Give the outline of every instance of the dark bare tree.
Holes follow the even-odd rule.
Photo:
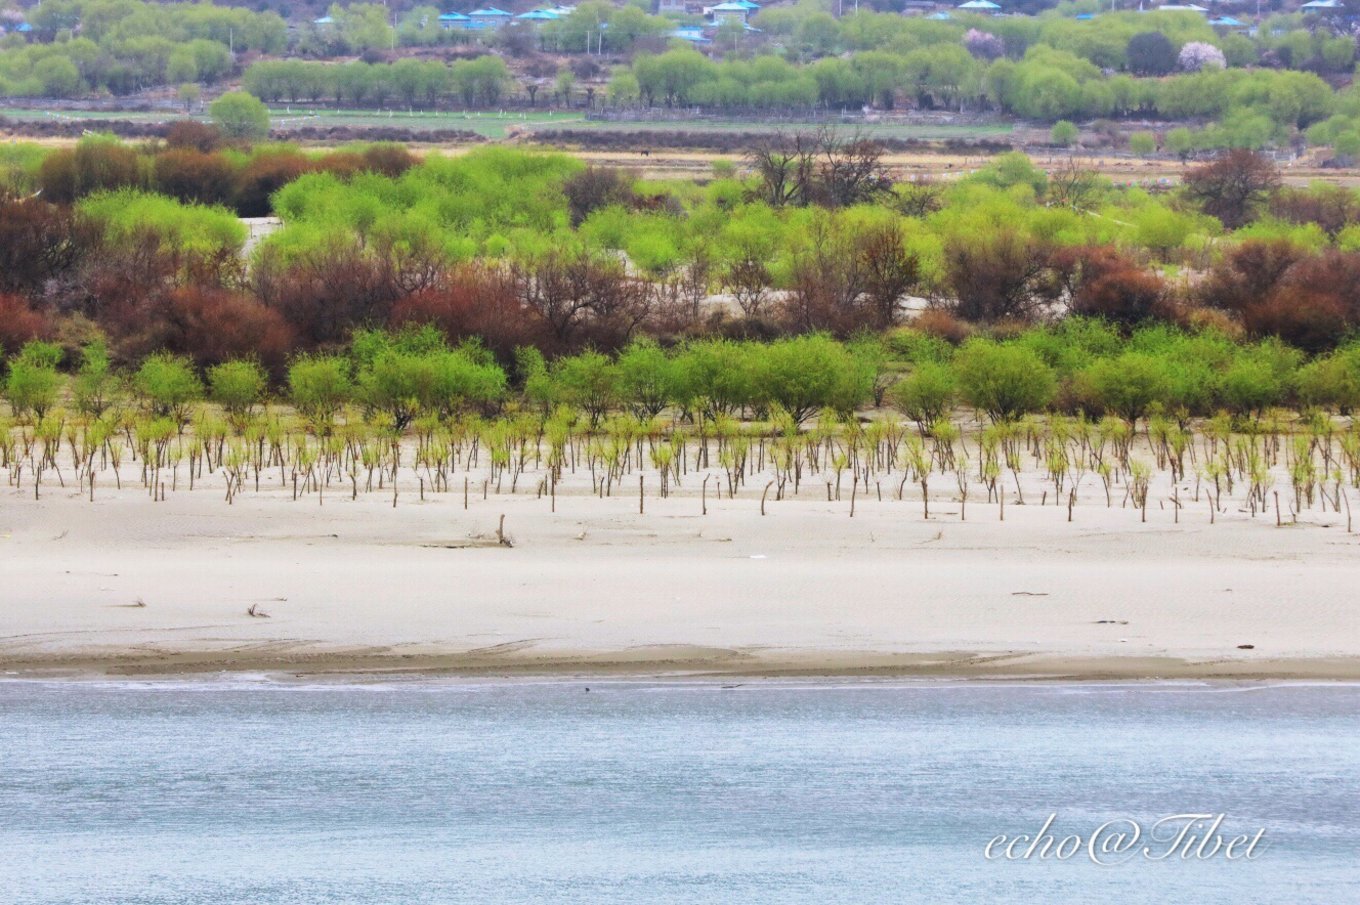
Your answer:
[[[1095,201],[1100,191],[1100,177],[1095,171],[1078,165],[1073,157],[1069,157],[1065,163],[1050,175],[1046,192],[1046,200],[1050,205],[1070,208],[1080,212],[1086,212]]]
[[[1044,303],[1052,300],[1059,291],[1050,269],[1049,248],[1039,241],[1012,233],[996,233],[985,245],[960,239],[950,243],[946,249],[946,272],[954,297],[952,312],[968,321],[991,322],[1008,319],[1024,320],[1032,317]]]
[[[875,326],[882,330],[890,327],[895,319],[900,302],[920,281],[920,259],[906,249],[905,238],[899,225],[893,223],[869,229],[856,237],[856,251],[861,263],[865,301],[871,310]]]
[[[1243,149],[1236,149],[1186,173],[1184,180],[1185,194],[1208,214],[1217,218],[1229,229],[1236,229],[1255,219],[1258,209],[1281,185],[1280,175],[1274,163],[1258,153]]]

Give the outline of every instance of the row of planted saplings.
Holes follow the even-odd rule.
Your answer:
[[[548,415],[526,412],[499,418],[425,416],[401,432],[386,419],[344,419],[318,433],[312,422],[278,412],[227,420],[202,407],[185,421],[126,410],[93,417],[56,410],[33,422],[0,421],[0,462],[12,487],[22,488],[27,473],[36,498],[47,480],[66,488],[68,478],[93,500],[100,474],[121,488],[125,461],[136,464],[141,485],[155,500],[220,474],[228,501],[266,481],[291,489],[294,498],[341,489],[350,494],[391,492],[395,506],[404,467],[418,493],[472,492],[518,493],[527,474],[536,493],[554,500],[564,475],[588,474],[593,495],[613,496],[630,476],[655,471],[662,499],[698,472],[705,511],[710,479],[718,496],[735,497],[756,478],[762,503],[799,495],[809,479],[824,485],[827,501],[840,501],[848,489],[852,511],[861,492],[904,499],[908,484],[919,488],[923,511],[928,517],[932,482],[945,483],[965,514],[973,485],[979,485],[1004,516],[1007,486],[1025,503],[1024,474],[1042,474],[1040,504],[1066,505],[1069,519],[1087,475],[1098,477],[1107,505],[1133,506],[1146,516],[1153,472],[1169,472],[1177,521],[1182,507],[1178,487],[1194,477],[1193,501],[1209,497],[1212,519],[1239,485],[1252,515],[1266,510],[1280,465],[1291,482],[1290,516],[1314,506],[1350,512],[1345,486],[1360,487],[1360,431],[1317,413],[1299,420],[1279,411],[1237,424],[1225,415],[1192,425],[1154,416],[1141,431],[1122,419],[1055,416],[977,426],[946,418],[926,427],[887,419],[863,421],[825,412],[806,429],[777,408],[765,422],[749,423],[721,413],[710,419],[610,417],[595,426],[579,411],[561,406]]]

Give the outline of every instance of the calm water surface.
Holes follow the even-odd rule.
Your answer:
[[[329,903],[1085,903],[1089,902],[1360,903],[1360,685],[789,683],[486,682],[292,686],[240,677],[185,682],[0,682],[0,901],[8,903],[136,903],[178,905]],[[1228,830],[1267,829],[1254,861],[1139,861],[1099,867],[1086,858],[1011,863],[986,861],[983,848],[998,833],[1034,832],[1055,811],[1059,838],[1123,816],[1143,821],[1185,812],[1225,812]]]

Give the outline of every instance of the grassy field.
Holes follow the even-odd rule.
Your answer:
[[[721,133],[781,130],[787,132],[808,131],[830,125],[839,128],[852,128],[874,137],[932,140],[941,139],[1006,137],[1014,131],[1011,124],[941,126],[903,123],[862,123],[851,120],[843,122],[828,122],[796,121],[774,122],[754,120],[708,121],[703,120],[681,121],[648,121],[634,120],[612,121],[583,121],[571,127],[603,132],[672,131]]]
[[[365,110],[320,111],[283,106],[271,108],[272,123],[277,127],[367,127],[394,126],[416,130],[459,129],[475,132],[489,139],[503,139],[512,126],[533,128],[569,126],[576,127],[585,122],[583,113],[535,112],[426,111]],[[15,121],[77,121],[114,120],[141,123],[159,123],[183,119],[207,120],[204,114],[187,115],[168,111],[127,111],[81,110],[47,111],[17,108],[0,108],[0,115]]]
[[[679,131],[719,133],[780,130],[789,131],[811,130],[827,124],[808,121],[770,122],[758,119],[657,121],[635,120],[607,121],[587,120],[583,112],[519,111],[492,112],[478,111],[317,110],[284,106],[270,109],[275,127],[360,127],[396,126],[415,130],[464,129],[494,140],[506,138],[511,129],[522,131],[563,128],[604,132]],[[880,138],[911,138],[929,140],[1008,137],[1014,126],[1004,123],[981,125],[927,125],[900,123],[857,123],[850,120],[842,125]],[[0,107],[0,115],[15,121],[51,121],[118,120],[143,123],[160,123],[185,117],[172,111],[40,110]],[[207,119],[205,115],[197,114],[188,118]]]

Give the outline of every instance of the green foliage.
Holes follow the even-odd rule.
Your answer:
[[[1132,153],[1141,157],[1145,157],[1154,153],[1158,147],[1155,135],[1150,132],[1136,132],[1129,136],[1129,148]]]
[[[764,346],[747,346],[747,355],[754,358],[754,384],[762,398],[778,405],[800,424],[817,411],[829,409],[844,413],[851,412],[868,399],[872,386],[872,375],[859,365],[845,346],[824,335],[814,334],[772,342]]]
[[[1080,133],[1078,127],[1068,120],[1060,120],[1052,126],[1050,132],[1050,140],[1053,144],[1063,147],[1070,147],[1076,143]]]
[[[606,356],[593,350],[588,350],[576,355],[560,359],[553,371],[564,401],[585,411],[590,417],[592,426],[596,426],[605,412],[617,404],[619,397],[620,375],[618,366]]]
[[[677,356],[682,407],[691,408],[707,418],[728,414],[752,402],[755,390],[753,369],[742,345],[729,340],[714,339],[695,342],[685,346]]]
[[[232,360],[210,367],[207,373],[210,398],[221,406],[228,415],[239,424],[262,399],[267,385],[267,377],[258,363],[248,360]]]
[[[1340,349],[1325,357],[1320,358],[1300,368],[1297,375],[1298,394],[1301,401],[1307,405],[1329,408],[1348,415],[1360,408],[1360,347],[1351,345]]]
[[[60,346],[35,340],[27,343],[16,357],[11,360],[5,383],[5,394],[15,415],[22,417],[31,413],[37,421],[42,421],[47,411],[55,405],[59,397],[62,380],[56,369],[62,355]]]
[[[72,388],[74,400],[77,410],[84,414],[96,417],[102,416],[111,403],[116,384],[106,344],[101,340],[95,340],[84,347],[81,352],[81,363],[75,375]]]
[[[163,353],[156,353],[145,359],[133,377],[133,385],[145,405],[154,416],[173,419],[177,424],[187,423],[189,407],[203,396],[203,387],[192,365],[187,359]]]
[[[0,53],[0,95],[68,97],[105,92],[118,96],[186,81],[212,83],[227,77],[234,68],[232,53],[277,53],[283,51],[288,33],[284,21],[275,12],[260,12],[205,3],[157,3],[129,0],[110,3],[99,0],[48,0],[30,7],[27,16],[37,41],[10,43]],[[78,27],[79,37],[70,36]]]
[[[636,340],[619,353],[617,360],[617,391],[638,418],[653,418],[680,396],[679,370],[674,359],[669,356],[652,340]]]
[[[1096,410],[1117,414],[1132,425],[1146,415],[1151,407],[1164,402],[1170,395],[1172,384],[1164,362],[1148,354],[1135,352],[1127,352],[1117,357],[1101,359],[1081,374],[1081,381],[1086,385],[1088,398]]]
[[[209,112],[215,124],[228,137],[245,141],[256,141],[268,137],[270,125],[269,111],[263,102],[246,92],[229,92],[222,95],[209,106]]]
[[[916,422],[919,428],[923,430],[948,414],[958,397],[958,381],[954,372],[949,366],[934,361],[926,360],[916,365],[906,377],[893,386],[890,392],[893,404],[908,418]]]
[[[353,398],[354,388],[349,362],[345,357],[330,355],[312,355],[300,358],[293,362],[288,369],[288,382],[291,400],[300,413],[311,421],[318,432],[329,433],[336,414]]]
[[[994,421],[1011,421],[1025,414],[1042,410],[1052,401],[1056,391],[1056,382],[1053,370],[1032,351],[1022,346],[973,338],[963,345],[955,358],[955,370],[965,399],[975,408],[985,413]]]
[[[149,235],[157,238],[165,250],[192,256],[208,257],[237,254],[246,239],[246,229],[233,213],[223,208],[184,204],[163,196],[129,189],[93,194],[79,202],[78,210],[102,228],[105,240],[112,246],[130,251],[138,247]]]

